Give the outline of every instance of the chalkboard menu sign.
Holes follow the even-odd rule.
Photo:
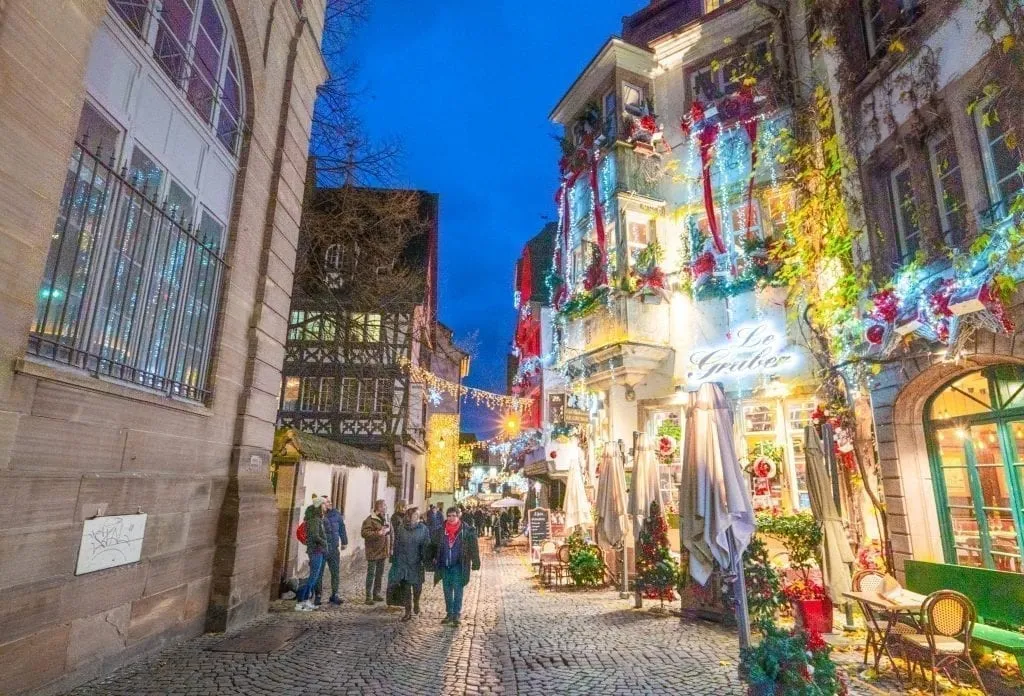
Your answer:
[[[528,515],[529,532],[531,544],[536,545],[551,538],[550,514],[550,510],[546,508],[534,508],[529,510]]]

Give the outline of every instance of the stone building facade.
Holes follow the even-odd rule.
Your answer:
[[[865,244],[878,288],[894,281],[901,298],[935,296],[942,283],[954,278],[957,290],[949,305],[958,327],[946,342],[911,334],[912,341],[882,367],[869,392],[894,560],[898,576],[909,559],[1021,572],[1024,561],[1024,503],[1021,468],[1024,439],[1016,397],[1024,348],[1017,340],[1021,323],[1019,299],[992,306],[1009,321],[994,321],[989,309],[961,316],[961,294],[977,293],[996,271],[1017,279],[1020,270],[1004,263],[1011,246],[991,254],[1020,219],[1012,211],[1024,182],[1017,136],[1024,125],[1020,116],[1021,78],[1012,61],[1022,16],[1012,2],[851,2],[833,16],[820,18],[821,26],[836,36],[833,92],[841,108],[843,132],[858,166],[854,186],[861,192]],[[974,278],[966,278],[962,267],[974,265]]]
[[[234,626],[264,611],[270,595],[276,516],[269,471],[315,90],[327,75],[320,49],[324,0],[129,2],[125,0],[10,0],[0,5],[0,233],[0,608],[0,692],[56,691],[104,672],[177,639]],[[77,575],[86,520],[139,513],[147,515],[139,561]]]

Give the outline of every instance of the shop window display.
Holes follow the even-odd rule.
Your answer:
[[[933,396],[926,410],[926,427],[937,506],[946,560],[951,563],[1014,572],[1022,572],[1022,520],[1024,516],[1024,402],[1021,397],[1024,386],[1024,369],[1017,366],[997,366],[969,374],[952,382]]]

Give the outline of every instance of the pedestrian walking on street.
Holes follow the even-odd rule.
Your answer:
[[[331,596],[329,600],[331,604],[340,605],[344,601],[339,597],[340,567],[340,552],[348,546],[348,538],[344,518],[341,512],[334,507],[330,498],[326,496],[322,498],[325,512],[324,519],[324,524],[326,539],[325,563],[331,574]],[[320,605],[323,587],[323,572],[316,593],[316,604]]]
[[[402,620],[407,621],[420,613],[420,599],[425,576],[424,565],[432,560],[429,554],[430,538],[427,526],[418,519],[418,508],[412,507],[406,510],[404,523],[395,531],[395,545],[391,559],[392,565],[389,574],[389,583],[401,583],[405,612]]]
[[[393,552],[395,541],[395,537],[397,530],[401,528],[404,523],[406,506],[406,503],[402,501],[397,501],[395,505],[395,511],[391,516],[389,521],[390,529],[390,534],[388,540],[388,556],[390,557]]]
[[[473,517],[478,536],[484,536],[484,525],[486,516],[484,513],[482,508],[478,507],[473,512]]]
[[[300,590],[296,598],[295,611],[313,611],[316,607],[311,599],[319,586],[322,577],[327,540],[323,522],[323,514],[322,510],[323,500],[314,496],[312,503],[306,508],[303,519],[306,529],[305,543],[309,562],[309,576],[305,584]]]
[[[477,536],[474,530],[460,520],[457,508],[451,507],[447,510],[447,518],[439,537],[435,540],[436,554],[434,561],[435,574],[434,583],[442,582],[446,608],[446,616],[442,623],[458,626],[460,622],[464,588],[469,582],[471,570],[480,570],[480,560]]]
[[[363,522],[361,528],[361,535],[364,540],[367,563],[365,590],[366,596],[365,603],[368,605],[385,600],[380,594],[385,562],[388,556],[388,537],[390,530],[386,518],[386,504],[384,500],[376,500],[373,512]]]

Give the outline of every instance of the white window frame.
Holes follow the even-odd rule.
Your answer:
[[[956,144],[951,132],[947,131],[942,131],[929,138],[927,144],[930,165],[942,231],[947,244],[951,244],[953,240],[954,227],[951,217],[955,211],[947,210],[944,181],[956,172],[960,178],[960,188],[964,189],[962,170]],[[943,172],[940,166],[937,150],[939,145],[945,142],[948,143],[956,155],[956,166]],[[967,206],[966,201],[961,201],[961,206]],[[960,234],[964,234],[967,230],[960,230]]]
[[[612,139],[617,139],[619,118],[618,101],[616,90],[612,89],[604,94],[601,100],[604,129],[603,129],[606,136]]]
[[[993,153],[993,147],[1005,147],[1006,132],[995,140],[989,140],[988,129],[983,120],[987,108],[991,103],[991,99],[986,99],[978,104],[974,111],[974,118],[982,156],[985,182],[989,197],[990,204],[994,206],[1001,203],[1008,208],[1011,201],[1005,200],[1000,185],[1015,176],[1022,180],[1022,188],[1024,188],[1024,179],[1018,170],[1002,179],[997,179],[998,174],[995,170],[995,164]]]
[[[190,110],[191,115],[212,133],[212,139],[236,160],[240,151],[242,130],[247,112],[241,72],[240,54],[231,17],[224,6],[222,0],[196,0],[186,45],[183,49],[184,75],[180,76],[180,84],[167,73],[162,64],[153,54],[161,22],[162,0],[148,0],[148,9],[140,32],[136,32],[109,4],[107,14],[127,35],[144,44],[147,55],[162,76],[174,86],[175,90]],[[223,27],[224,35],[220,48],[219,61],[216,71],[216,83],[213,87],[213,104],[208,121],[189,101],[188,91],[195,58],[195,46],[200,26],[202,11],[206,3],[212,3]],[[231,62],[228,57],[233,57],[239,73],[234,76],[238,84],[239,113],[234,147],[229,148],[221,140],[218,133],[221,111],[224,101],[222,97]]]
[[[903,201],[899,198],[899,188],[897,180],[904,172],[910,177],[910,170],[909,163],[905,160],[890,171],[887,176],[889,196],[896,234],[897,250],[901,260],[908,260],[914,256],[921,247],[921,231],[919,225],[915,235],[907,237],[907,227],[913,221],[905,220],[904,216],[910,213],[904,209]],[[912,251],[908,245],[911,240],[915,240],[915,247]]]

